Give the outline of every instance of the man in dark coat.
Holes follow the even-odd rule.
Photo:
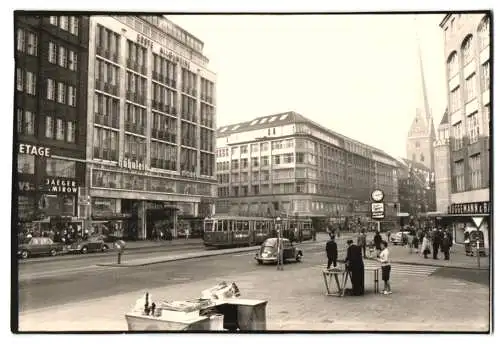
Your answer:
[[[444,255],[444,259],[447,260],[451,259],[450,258],[450,255],[451,239],[449,235],[445,231],[444,236],[444,237],[441,244],[441,249]]]
[[[333,234],[330,234],[330,239],[326,244],[326,251],[328,262],[327,269],[331,269],[330,268],[333,262],[333,266],[335,267],[337,266],[337,262],[338,254],[337,244],[335,241],[335,234],[331,233]]]
[[[379,232],[377,231],[375,235],[374,234],[374,239],[373,239],[375,247],[377,251],[377,257],[381,250],[381,246],[382,238]]]
[[[356,245],[354,245],[352,240],[348,240],[347,243],[349,245],[347,249],[347,255],[345,261],[347,266],[347,270],[350,272],[352,287],[353,285],[353,295],[360,296],[364,294],[364,265],[362,255],[362,251],[360,247]]]
[[[434,229],[432,233],[432,241],[433,255],[433,259],[438,259],[438,255],[439,249],[441,245],[441,236],[439,232],[435,229]]]

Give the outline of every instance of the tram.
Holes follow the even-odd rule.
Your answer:
[[[266,239],[271,236],[274,222],[272,218],[251,217],[233,216],[215,216],[204,220],[204,235],[203,240],[205,246],[220,248],[225,247],[248,246],[259,245]]]
[[[203,227],[203,241],[205,246],[219,248],[227,247],[248,246],[260,245],[268,238],[276,236],[275,225],[275,219],[271,218],[258,217],[228,216],[220,215],[204,219]],[[309,219],[284,218],[280,223],[284,237],[291,238],[292,232],[293,234],[296,227],[301,234],[303,241],[312,239],[312,221]]]

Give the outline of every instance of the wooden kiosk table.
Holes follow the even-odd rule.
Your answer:
[[[125,315],[127,322],[129,331],[226,331],[266,331],[266,311],[267,301],[236,298],[228,298],[226,299],[218,300],[209,306],[198,311],[188,313],[177,311],[162,311],[160,316],[145,315],[140,312],[130,312]],[[219,314],[214,316],[204,315],[200,315],[205,313]]]
[[[344,268],[340,268],[326,269],[322,271],[325,285],[326,289],[326,296],[336,296],[341,297],[345,296],[345,292],[347,284],[348,279],[351,278],[351,273],[348,271],[346,266],[344,264]],[[375,266],[365,266],[364,270],[373,272],[374,292],[377,293],[379,292],[379,267]],[[334,290],[336,286],[336,291]],[[335,284],[332,282],[335,281]]]

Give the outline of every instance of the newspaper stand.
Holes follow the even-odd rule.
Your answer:
[[[235,298],[229,298],[216,301],[212,304],[195,312],[167,311],[162,311],[160,316],[152,315],[144,315],[141,311],[136,312],[132,311],[125,315],[129,331],[235,331],[239,330],[244,331],[266,331],[266,311],[267,301]],[[214,315],[201,315],[205,311],[213,311]]]

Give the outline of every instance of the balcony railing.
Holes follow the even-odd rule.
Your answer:
[[[145,131],[145,127],[136,123],[126,121],[125,124],[125,131],[126,131],[142,135],[144,135]]]
[[[95,113],[94,116],[94,123],[97,124],[110,127],[117,128],[118,128],[118,120],[117,116],[98,114],[100,113]]]

